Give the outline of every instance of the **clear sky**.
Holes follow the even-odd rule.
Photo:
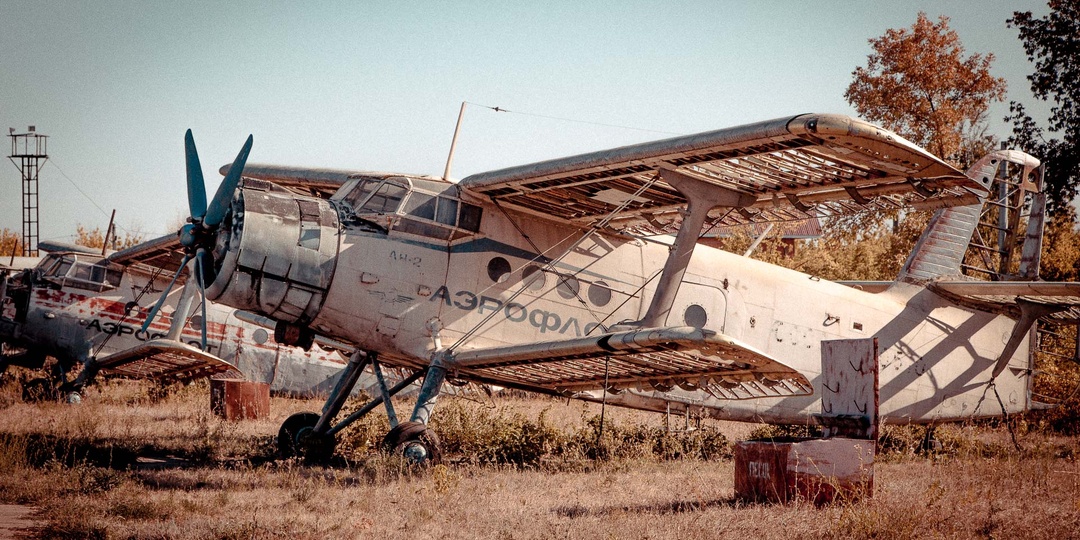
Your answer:
[[[1014,10],[1048,13],[1045,3],[1031,0],[913,0],[889,2],[550,0],[539,2],[241,2],[0,0],[0,128],[34,126],[49,137],[49,160],[40,173],[40,238],[71,241],[77,224],[104,229],[113,208],[121,229],[157,237],[186,215],[183,133],[193,128],[211,195],[220,179],[216,168],[233,159],[248,133],[255,136],[250,162],[442,175],[460,102],[506,108],[510,114],[472,106],[466,111],[452,176],[460,178],[475,172],[681,134],[699,132],[806,112],[855,114],[842,97],[855,67],[865,64],[871,38],[914,23],[918,12],[948,16],[969,53],[994,53],[993,73],[1009,82],[1009,99],[1025,102],[1039,116],[1048,109],[1034,105],[1025,76],[1031,71],[1015,31],[1004,24]],[[0,227],[21,232],[19,171],[10,163],[0,163]],[[1003,103],[990,114],[991,132],[1007,137]]]

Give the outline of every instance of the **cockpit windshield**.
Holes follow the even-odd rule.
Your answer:
[[[445,183],[423,179],[413,179],[395,176],[386,178],[367,177],[359,179],[352,189],[338,200],[346,204],[356,217],[366,222],[379,224],[386,232],[393,230],[443,240],[454,240],[479,233],[482,213],[481,207],[461,201],[457,196],[456,188]]]
[[[68,253],[66,254],[51,254],[46,257],[39,266],[42,272],[42,277],[59,285],[97,291],[102,291],[114,288],[119,286],[122,278],[122,270],[107,263],[99,258]]]
[[[399,183],[391,179],[364,179],[348,194],[343,199],[353,210],[358,215],[374,213],[383,214],[396,212],[402,200],[408,191],[408,186]]]

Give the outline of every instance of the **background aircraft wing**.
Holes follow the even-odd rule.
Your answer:
[[[849,214],[876,209],[902,207],[931,208],[978,203],[984,188],[957,169],[893,133],[860,120],[840,115],[804,115],[618,148],[471,175],[458,183],[465,191],[526,212],[588,226],[608,218],[614,209],[624,206],[607,226],[614,229],[645,234],[669,233],[681,223],[677,213],[687,202],[677,189],[657,178],[660,170],[673,170],[706,186],[742,195],[754,203],[737,211],[714,209],[711,215],[721,225],[782,221]]]
[[[627,388],[631,387],[660,388],[678,386],[700,388],[720,399],[740,399],[813,394],[813,389],[804,375],[761,352],[733,338],[715,332],[689,327],[671,327],[628,331],[573,339],[469,350],[456,353],[448,363],[448,368],[460,377],[480,382],[563,394],[586,390]]]
[[[176,234],[171,234],[146,241],[134,246],[113,253],[108,256],[106,260],[125,266],[130,266],[140,264],[162,269],[168,273],[173,274],[179,269],[184,255],[182,247]]]
[[[1048,311],[1054,311],[1044,318],[1062,322],[1080,322],[1080,282],[1004,281],[937,281],[929,284],[929,289],[964,305],[1016,317],[1020,316],[1019,302],[1024,301],[1046,307]]]
[[[174,340],[156,339],[141,344],[135,347],[97,359],[93,365],[107,375],[131,378],[147,378],[169,382],[178,381],[186,381],[235,370],[235,366],[211,354],[189,345]]]

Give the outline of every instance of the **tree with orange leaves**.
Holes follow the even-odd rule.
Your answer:
[[[990,103],[1005,100],[1006,80],[990,75],[990,66],[994,58],[992,54],[967,56],[957,34],[948,26],[949,18],[942,15],[936,24],[920,11],[916,23],[909,28],[887,30],[883,36],[869,40],[873,50],[865,67],[857,67],[853,74],[854,79],[845,93],[845,99],[867,120],[878,123],[943,158],[962,165],[990,149],[994,141],[985,135],[985,118]]]

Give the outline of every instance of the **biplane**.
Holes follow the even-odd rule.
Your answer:
[[[152,243],[140,246],[140,253],[150,264],[119,264],[100,252],[85,247],[42,243],[38,247],[49,252],[45,257],[21,257],[0,268],[0,340],[5,348],[0,356],[0,373],[13,365],[38,370],[48,367],[46,376],[29,380],[23,388],[26,399],[64,399],[78,402],[82,390],[98,376],[149,379],[165,383],[217,376],[242,376],[248,380],[269,383],[273,392],[306,396],[326,394],[345,363],[340,344],[326,343],[309,351],[277,344],[269,337],[264,319],[213,303],[200,310],[192,284],[167,296],[161,293],[177,268],[169,252],[155,253]],[[142,325],[146,314],[156,304],[162,316],[149,325]]]
[[[885,422],[937,422],[1023,411],[1032,407],[1031,328],[1041,317],[1075,318],[1078,284],[1039,283],[1034,241],[1025,242],[1025,261],[1010,282],[974,281],[961,273],[985,204],[998,201],[996,182],[1003,167],[1015,178],[1013,191],[1038,195],[1039,162],[1020,151],[995,151],[965,173],[889,131],[859,120],[837,115],[805,114],[470,175],[456,182],[435,176],[247,165],[251,137],[232,164],[222,167],[223,181],[208,205],[199,159],[189,130],[186,142],[190,220],[175,237],[160,238],[154,246],[180,255],[207,299],[276,320],[275,336],[287,344],[304,344],[321,334],[357,347],[321,413],[300,413],[284,421],[277,439],[283,454],[325,458],[333,451],[335,433],[382,404],[393,425],[383,444],[419,461],[439,459],[438,436],[426,426],[444,384],[472,382],[654,410],[695,410],[724,419],[804,424],[820,411],[822,341],[876,336],[880,344],[880,415]],[[885,284],[837,283],[698,244],[710,228],[909,208],[937,210],[896,281]],[[360,371],[370,365],[381,381],[375,397],[346,419],[336,419]],[[398,421],[390,397],[415,380],[421,388],[407,421]],[[385,365],[407,370],[409,375],[392,387],[380,377]],[[1042,215],[1028,219],[1028,240],[1041,237]],[[114,255],[113,260],[137,259],[138,248]],[[1000,408],[985,404],[988,389],[999,395]]]

